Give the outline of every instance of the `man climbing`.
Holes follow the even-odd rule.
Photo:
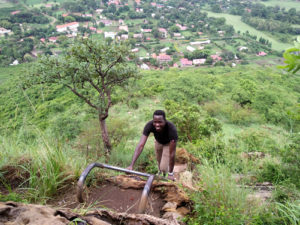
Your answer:
[[[135,163],[138,158],[142,152],[149,135],[152,132],[155,138],[155,143],[156,157],[158,164],[159,172],[164,174],[168,173],[168,179],[174,180],[173,168],[174,168],[176,148],[176,144],[178,137],[176,128],[174,124],[166,119],[165,112],[162,110],[156,110],[153,114],[153,120],[149,121],[145,126],[140,140],[136,148],[130,166],[126,169],[132,170]]]

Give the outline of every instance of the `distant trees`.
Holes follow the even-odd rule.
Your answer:
[[[60,84],[67,88],[97,112],[102,134],[102,139],[105,147],[109,152],[111,149],[111,145],[105,121],[109,114],[109,110],[112,105],[111,94],[115,86],[121,86],[125,84],[127,80],[137,75],[135,65],[129,64],[127,59],[133,55],[125,43],[111,43],[90,39],[76,40],[73,46],[68,49],[65,55],[59,57],[55,56],[45,56],[39,59],[34,68],[32,73],[28,74],[24,82],[25,87],[30,85],[47,84]]]

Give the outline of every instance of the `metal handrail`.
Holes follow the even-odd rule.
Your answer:
[[[97,163],[92,163],[89,165],[87,167],[82,173],[78,181],[77,186],[77,198],[80,203],[84,202],[83,196],[82,195],[84,183],[87,176],[92,169],[96,167],[104,168],[123,172],[137,175],[141,176],[148,177],[148,179],[144,187],[138,209],[138,213],[144,213],[147,205],[149,192],[150,192],[152,183],[155,177],[155,175],[147,174],[149,173],[144,173],[137,171],[130,170],[105,164],[99,163],[95,162]]]

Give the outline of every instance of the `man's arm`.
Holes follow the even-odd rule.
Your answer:
[[[176,142],[175,140],[171,140],[170,143],[169,147],[170,153],[169,168],[169,172],[172,173],[173,171],[174,166],[175,162],[176,146]]]
[[[141,138],[136,148],[133,156],[132,161],[130,165],[127,169],[132,170],[135,163],[138,158],[143,150],[145,144],[148,138],[149,137],[143,134],[141,137]]]

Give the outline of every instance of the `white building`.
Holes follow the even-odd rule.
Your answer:
[[[163,53],[170,49],[171,48],[168,47],[161,49],[160,52]]]
[[[128,32],[128,26],[126,25],[121,25],[120,27],[119,25],[119,30],[123,30],[127,32]]]
[[[6,34],[10,34],[11,32],[12,31],[1,27],[0,28],[0,36],[4,36]]]
[[[78,26],[79,28],[79,23],[77,22],[72,22],[70,23],[69,23],[61,25],[57,25],[56,28],[57,32],[66,32],[68,31],[77,32]]]
[[[193,64],[196,65],[204,64],[206,60],[205,58],[201,59],[193,59]]]
[[[104,37],[106,38],[110,38],[115,39],[116,33],[114,32],[104,32]]]
[[[195,48],[191,46],[187,46],[186,49],[191,52],[195,51],[196,49]]]
[[[141,69],[146,70],[150,70],[150,68],[147,64],[143,63],[140,67]]]
[[[212,41],[209,40],[205,40],[207,41],[202,41],[190,42],[191,45],[199,45],[208,44]]]

